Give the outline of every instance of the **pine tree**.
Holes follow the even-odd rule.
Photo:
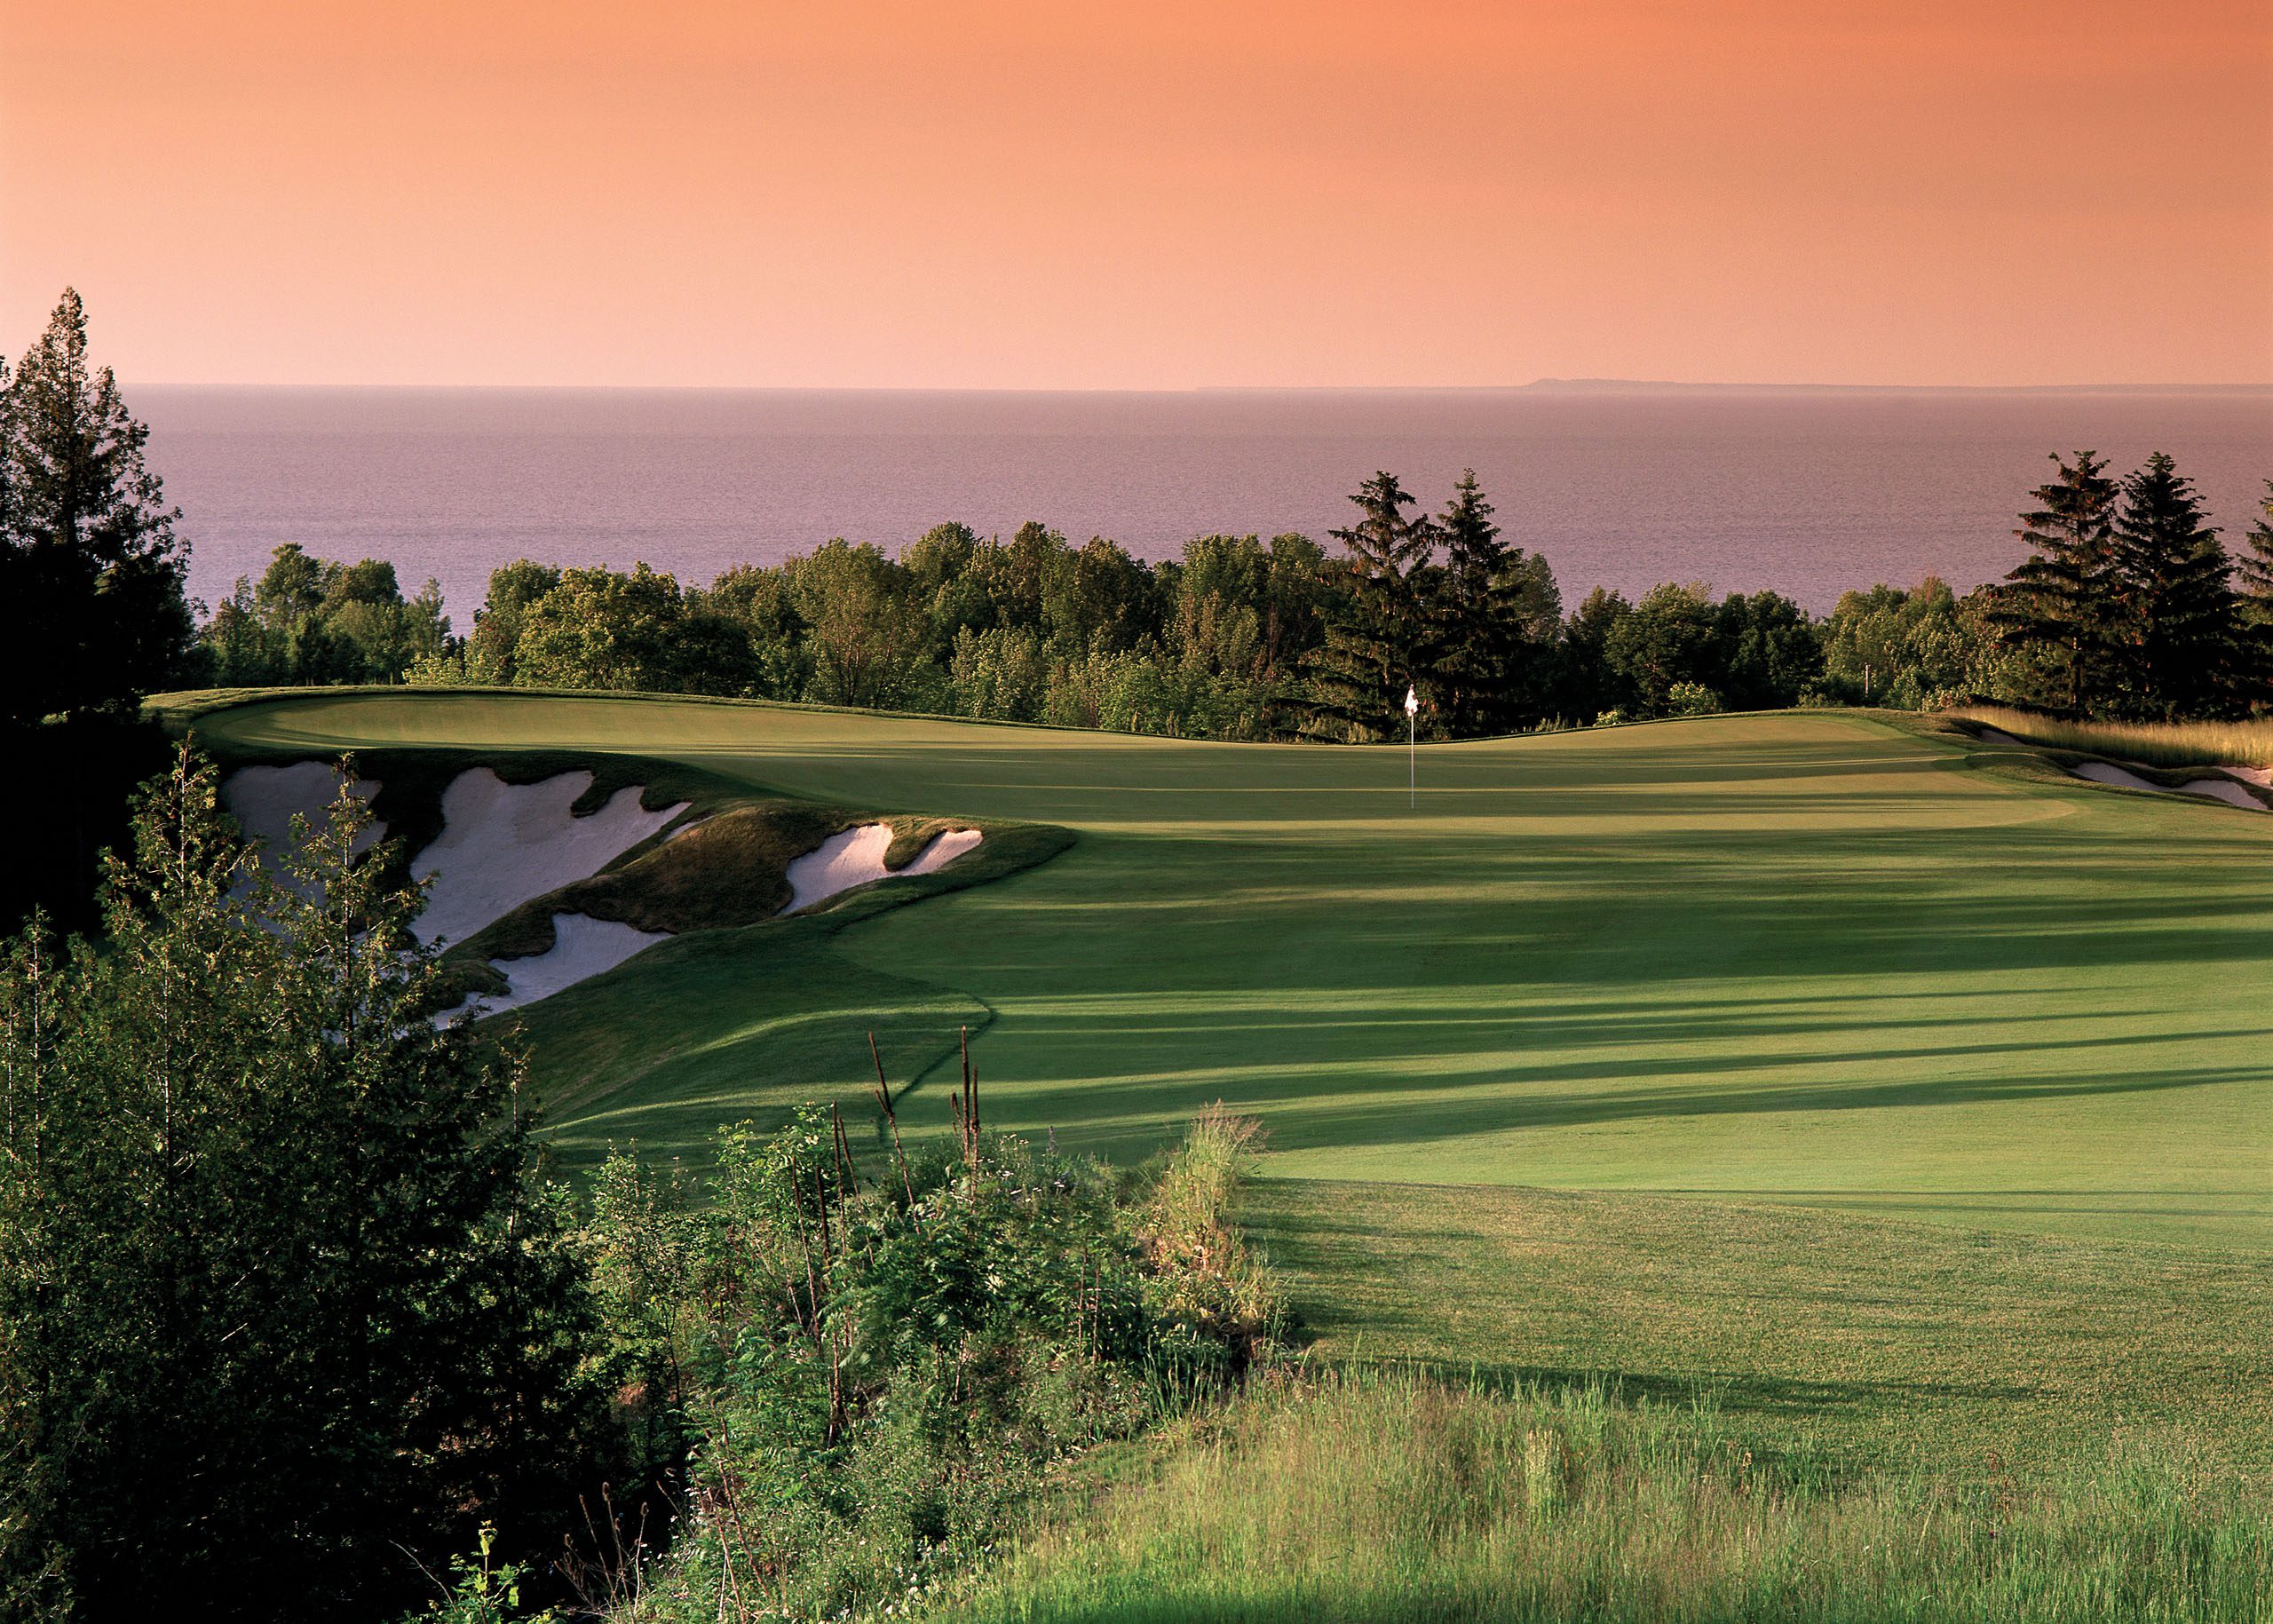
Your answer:
[[[1311,701],[1304,732],[1317,737],[1356,743],[1385,738],[1399,731],[1403,699],[1408,685],[1419,685],[1428,676],[1430,636],[1416,576],[1428,565],[1435,543],[1434,526],[1425,515],[1409,517],[1403,511],[1415,502],[1392,473],[1382,471],[1366,481],[1350,498],[1362,515],[1355,526],[1330,532],[1347,550],[1342,582],[1347,597],[1327,622],[1326,641],[1312,657]]]
[[[2253,709],[2273,702],[2273,479],[2268,479],[2258,520],[2242,537],[2246,551],[2234,561],[2234,573],[2238,583],[2236,608],[2240,625],[2237,644],[2237,688]]]
[[[2119,487],[2105,475],[2106,461],[2082,450],[2071,463],[2053,456],[2059,471],[2055,481],[2032,492],[2040,507],[2024,514],[2016,535],[2031,547],[2031,557],[2013,570],[1999,591],[1991,619],[2014,644],[2040,651],[2052,669],[2058,690],[2048,697],[2071,709],[2088,710],[2106,702],[2111,687],[2111,643],[2115,615],[2111,522]]]
[[[90,368],[84,310],[76,293],[67,289],[46,329],[8,383],[0,442],[0,600],[11,608],[10,635],[0,646],[0,719],[31,723],[54,713],[131,715],[143,695],[178,670],[193,644],[194,626],[183,592],[187,551],[172,532],[178,512],[165,506],[161,483],[144,463],[147,427],[129,415],[109,369]]]
[[[2158,452],[2123,482],[2122,505],[2113,525],[2113,561],[2117,609],[2113,625],[2120,706],[2132,715],[2159,718],[2204,715],[2218,709],[2233,686],[2230,677],[2239,628],[2229,580],[2229,562],[2189,479],[2178,472],[2172,457]]]

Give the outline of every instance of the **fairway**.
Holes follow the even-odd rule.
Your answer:
[[[1007,879],[864,917],[824,938],[772,924],[679,940],[531,1011],[539,1079],[572,1157],[615,1140],[685,1149],[717,1122],[816,1095],[854,1098],[875,1026],[897,1073],[932,1065],[970,1023],[992,1124],[1133,1160],[1211,1099],[1265,1119],[1274,1177],[1669,1192],[1820,1206],[1962,1224],[2258,1248],[2272,1240],[2267,1039],[2273,1034],[2273,819],[2221,806],[2077,785],[1951,733],[1846,712],[1775,713],[1433,746],[1420,752],[1418,809],[1407,810],[1404,750],[1219,744],[742,704],[504,694],[323,694],[250,704],[200,717],[199,736],[230,751],[383,751],[406,746],[643,755],[694,764],[760,790],[874,811],[1060,824],[1079,836],[1071,851]],[[943,1127],[946,1090],[917,1088],[909,1120]]]

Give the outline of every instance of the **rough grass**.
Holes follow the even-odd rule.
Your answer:
[[[2273,1603],[2273,1505],[2200,1475],[2184,1460],[2121,1447],[2047,1473],[1960,1485],[1925,1471],[1854,1479],[1825,1462],[1759,1461],[1707,1405],[1614,1404],[1598,1389],[1494,1390],[1372,1373],[1295,1382],[1249,1397],[1162,1453],[1151,1480],[1125,1485],[1021,1548],[940,1617],[1007,1624],[1310,1624],[1318,1620],[1591,1620],[1690,1624],[1746,1620],[2031,1620],[2033,1624],[2099,1624],[2109,1620],[2257,1620]]]
[[[1948,713],[2042,747],[2166,767],[2210,765],[2264,766],[2273,763],[2273,719],[2222,722],[2138,723],[2108,721],[2073,722],[1997,707],[1970,707]]]

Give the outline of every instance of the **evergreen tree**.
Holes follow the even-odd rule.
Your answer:
[[[2253,708],[2273,702],[2273,479],[2268,479],[2258,520],[2242,535],[2245,551],[2234,561],[2234,574],[2238,584],[2236,608],[2240,625],[2237,640],[2237,686]]]
[[[16,478],[12,465],[16,436],[14,425],[16,404],[10,369],[4,355],[0,355],[0,601],[5,601],[17,584],[18,532],[16,519]]]
[[[2032,492],[2040,507],[2024,514],[2016,535],[2031,547],[2031,557],[2009,574],[1992,610],[1992,621],[2011,645],[2039,658],[2050,673],[2055,690],[2046,697],[2071,709],[2087,710],[2106,703],[2112,688],[2111,648],[2116,614],[2112,526],[2118,484],[2105,475],[2106,461],[2082,450],[2071,463],[2053,456],[2059,471],[2055,481]]]
[[[1436,684],[1441,722],[1454,737],[1485,733],[1503,710],[1502,697],[1510,662],[1511,630],[1502,615],[1509,553],[1472,469],[1465,470],[1437,527],[1445,551],[1436,607]]]
[[[1355,526],[1330,532],[1346,549],[1342,579],[1348,596],[1327,622],[1325,644],[1314,654],[1311,669],[1311,701],[1304,731],[1318,737],[1355,743],[1384,738],[1402,731],[1402,703],[1408,685],[1421,685],[1429,678],[1429,635],[1415,575],[1428,564],[1435,543],[1434,527],[1425,515],[1406,516],[1414,501],[1393,474],[1382,471],[1363,483],[1351,498],[1362,515]]]
[[[346,788],[273,883],[216,805],[216,775],[185,752],[139,810],[134,859],[112,867],[104,946],[61,958],[36,928],[0,967],[0,1596],[42,1603],[68,1593],[82,1618],[146,1617],[154,1596],[255,1620],[371,1614],[415,1595],[417,1567],[465,1544],[477,1517],[506,1526],[523,1550],[571,1509],[578,1458],[605,1439],[605,1396],[579,1371],[591,1328],[559,1222],[530,1181],[530,1126],[516,1108],[517,1066],[459,1026],[428,1021],[439,968],[408,932],[419,895],[383,887],[384,862],[353,858],[371,814]]]
[[[2228,558],[2189,479],[2178,472],[2172,457],[2158,452],[2123,482],[2122,504],[2113,525],[2112,558],[2117,608],[2112,625],[2121,707],[2134,716],[2166,719],[2214,712],[2231,691],[2230,673],[2238,630]]]
[[[128,413],[110,370],[90,368],[84,310],[75,292],[67,289],[46,329],[7,383],[0,439],[0,599],[11,611],[9,634],[0,647],[0,720],[35,723],[52,714],[131,716],[143,695],[180,671],[192,646],[194,626],[183,590],[187,551],[172,532],[178,512],[165,506],[161,482],[143,461],[147,428]]]

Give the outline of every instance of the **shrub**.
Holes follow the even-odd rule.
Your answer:
[[[587,1238],[606,1302],[645,1304],[623,1319],[624,1348],[647,1368],[684,1370],[689,1517],[679,1546],[643,1586],[649,1618],[833,1614],[907,1596],[980,1557],[1011,1528],[1053,1463],[1097,1441],[1132,1434],[1171,1400],[1232,1378],[1262,1351],[1279,1320],[1276,1293],[1231,1225],[1230,1203],[1257,1140],[1255,1124],[1210,1111],[1147,1189],[1129,1196],[1109,1169],[977,1131],[975,1088],[965,1086],[970,1108],[960,1152],[856,1159],[836,1112],[809,1107],[777,1133],[727,1129],[699,1213],[685,1193],[619,1157],[603,1175]]]

